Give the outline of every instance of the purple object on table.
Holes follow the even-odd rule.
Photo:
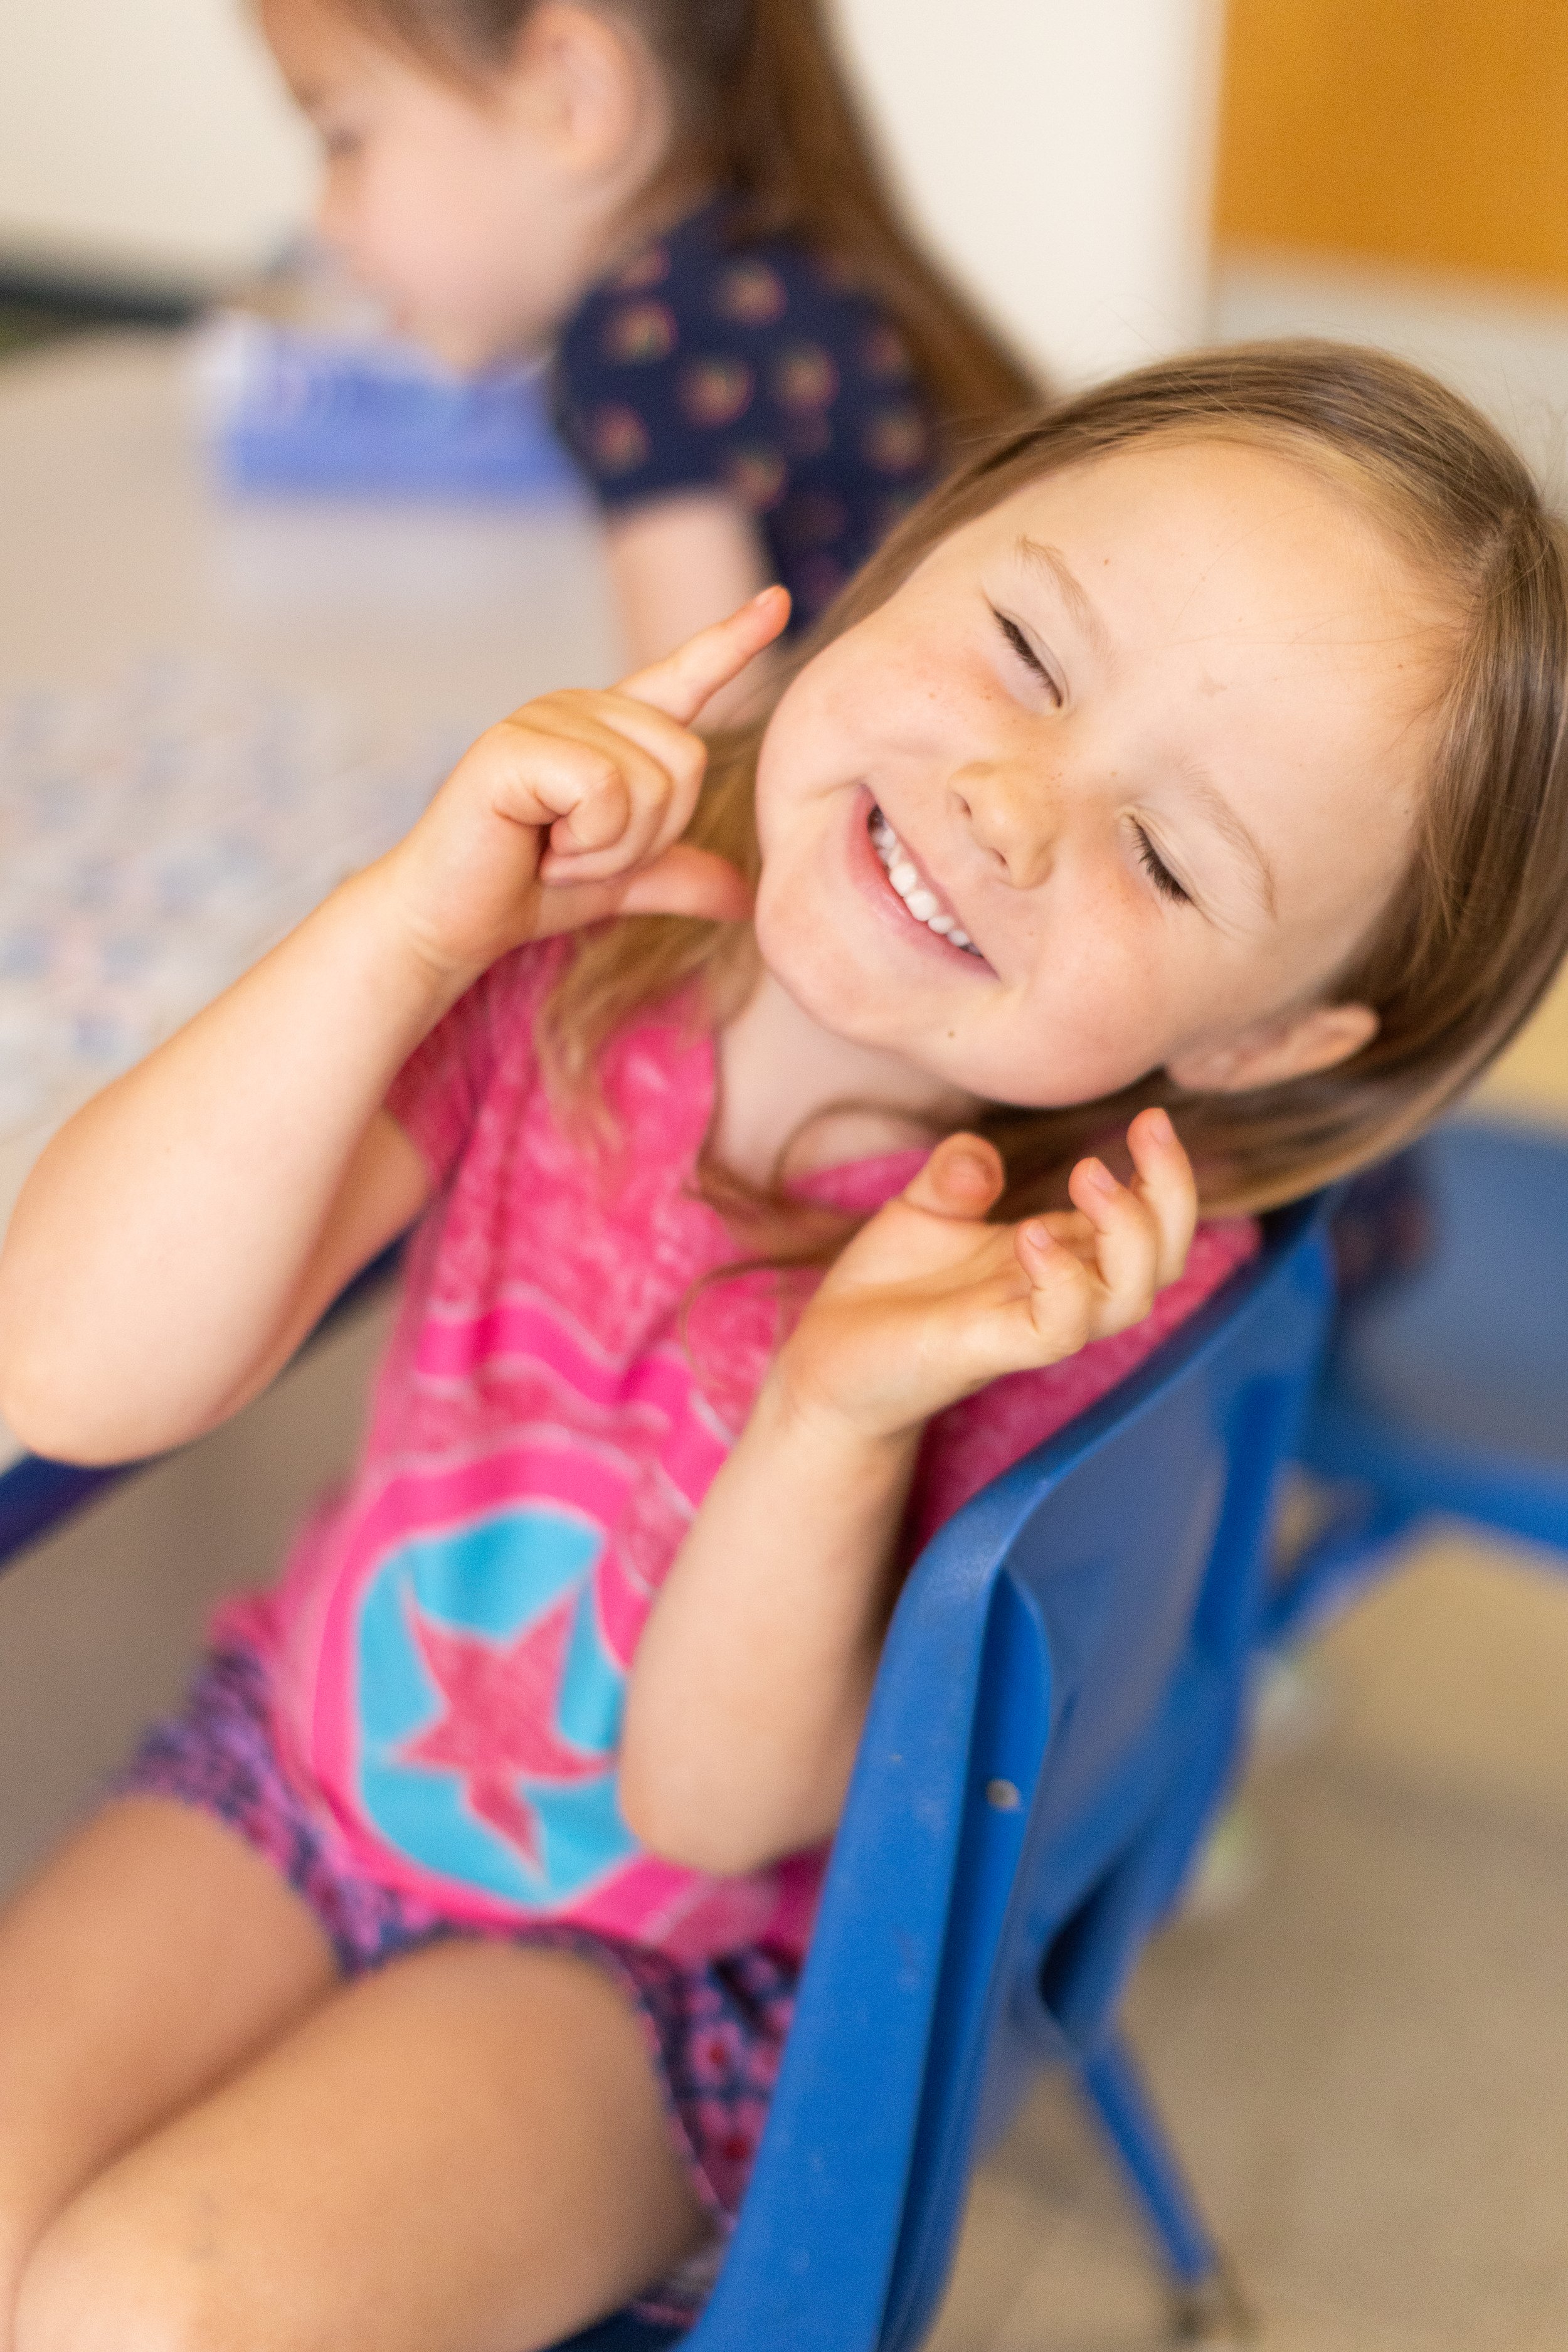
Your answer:
[[[393,341],[279,327],[235,313],[209,328],[197,363],[198,388],[216,462],[226,485],[243,492],[545,499],[571,493],[579,478],[552,428],[547,373],[541,367],[510,367],[466,377],[446,371],[412,347]]]

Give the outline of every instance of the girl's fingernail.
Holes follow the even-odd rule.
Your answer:
[[[1095,1159],[1089,1159],[1079,1164],[1085,1179],[1094,1191],[1106,1197],[1113,1197],[1119,1190],[1116,1181],[1103,1163]]]
[[[1031,1221],[1022,1227],[1023,1236],[1030,1245],[1037,1249],[1045,1249],[1051,1245],[1053,1239],[1047,1225],[1039,1221]]]
[[[964,1186],[977,1187],[990,1184],[992,1171],[987,1161],[973,1150],[961,1150],[949,1153],[945,1164],[945,1172]]]
[[[1145,1114],[1145,1130],[1151,1140],[1163,1144],[1173,1140],[1174,1129],[1168,1114],[1163,1108],[1153,1108]]]

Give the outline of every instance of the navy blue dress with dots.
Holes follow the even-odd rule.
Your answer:
[[[882,310],[830,260],[785,237],[738,243],[726,232],[731,205],[722,197],[705,205],[587,295],[563,332],[556,363],[557,415],[563,436],[610,515],[671,495],[719,488],[734,496],[757,521],[773,572],[793,595],[792,632],[810,624],[938,475],[934,417],[900,334]]]

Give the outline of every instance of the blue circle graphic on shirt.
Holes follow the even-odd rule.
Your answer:
[[[530,1909],[555,1910],[637,1850],[619,1813],[615,1762],[625,1696],[625,1672],[605,1648],[596,1622],[592,1579],[605,1541],[602,1528],[563,1506],[531,1502],[473,1517],[456,1528],[408,1538],[384,1558],[362,1594],[357,1630],[361,1800],[375,1830],[416,1865]]]

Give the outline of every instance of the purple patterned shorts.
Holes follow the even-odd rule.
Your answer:
[[[657,1949],[628,1945],[570,1925],[483,1930],[449,1921],[426,1903],[343,1870],[281,1771],[270,1733],[267,1669],[253,1651],[230,1645],[209,1656],[182,1710],[152,1727],[130,1765],[111,1783],[110,1795],[156,1795],[200,1807],[232,1828],[269,1861],[314,1913],[347,1979],[440,1940],[481,1935],[581,1954],[609,1971],[638,2017],[661,2087],[673,2141],[694,2189],[722,2236],[731,2227],[750,2175],[793,2010],[798,1965],[784,1954],[752,1947],[701,1965],[680,1964]],[[684,2325],[693,2317],[712,2263],[700,2258],[637,2306],[646,2315]]]

